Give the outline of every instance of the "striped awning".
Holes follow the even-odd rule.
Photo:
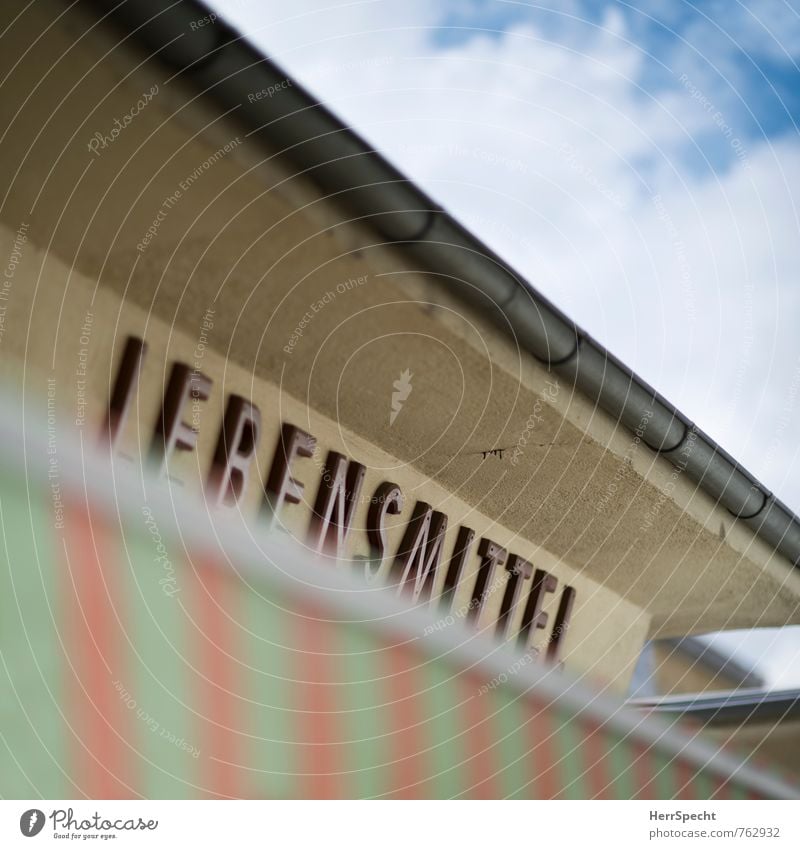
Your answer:
[[[276,532],[271,535],[181,501],[181,493],[89,456],[82,447],[61,454],[54,467],[46,450],[32,451],[30,435],[16,447],[5,438],[0,486],[0,689],[2,693],[0,795],[13,798],[228,797],[258,798],[449,797],[484,798],[795,798],[798,791],[762,765],[756,768],[684,727],[625,708],[616,699],[553,671],[456,623],[441,623],[432,609],[410,610],[386,590],[357,581],[345,565],[314,559]]]

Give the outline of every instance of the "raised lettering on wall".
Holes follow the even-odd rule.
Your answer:
[[[546,659],[549,663],[556,664],[561,663],[561,656],[576,596],[576,590],[569,586],[565,586],[562,592],[553,628],[548,644],[546,655]]]
[[[537,569],[534,574],[533,582],[523,616],[520,630],[518,634],[518,643],[521,648],[526,651],[532,648],[537,629],[545,629],[548,619],[548,614],[542,610],[545,594],[556,592],[557,584],[557,579],[545,570]]]
[[[390,581],[398,584],[398,592],[407,588],[413,574],[412,598],[415,602],[423,598],[431,599],[435,577],[441,557],[447,525],[447,518],[445,514],[434,510],[426,502],[418,501],[415,507],[392,565]]]
[[[309,543],[314,549],[336,557],[343,556],[356,504],[360,495],[366,471],[363,465],[354,461],[349,462],[345,456],[332,450],[327,456],[311,519],[309,531]]]
[[[516,640],[521,649],[531,651],[538,631],[548,628],[548,614],[544,610],[546,595],[556,593],[557,578],[484,537],[477,548],[480,562],[467,613],[468,622],[478,625],[503,564],[508,574],[494,631],[501,641],[510,637],[517,611],[530,585]],[[250,471],[255,460],[263,428],[259,408],[238,395],[230,395],[206,483],[207,495],[212,504],[235,506],[245,492]],[[366,473],[365,466],[332,450],[327,456],[307,535],[312,548],[340,557],[344,556]],[[393,560],[389,581],[416,600],[431,600],[442,555],[449,517],[418,500]],[[197,431],[184,420],[189,402],[208,401],[212,380],[183,363],[173,363],[149,451],[156,468],[163,470],[172,452],[196,449]],[[264,489],[265,510],[271,526],[286,502],[297,505],[304,499],[305,485],[291,474],[295,458],[312,458],[316,447],[316,437],[286,422],[281,429]],[[116,444],[134,399],[147,346],[140,338],[127,338],[100,434],[109,444]],[[377,577],[387,555],[386,516],[401,514],[405,497],[395,482],[381,482],[370,499],[367,517],[368,558],[362,560],[367,578]],[[476,532],[460,525],[438,600],[440,609],[450,611],[472,554]],[[547,663],[560,664],[576,597],[573,587],[563,586],[550,635],[542,652]]]
[[[207,497],[212,504],[234,506],[246,489],[251,463],[255,457],[261,433],[261,416],[258,408],[240,396],[230,395],[207,482]]]
[[[479,544],[478,551],[480,559],[480,564],[468,612],[468,619],[477,627],[488,595],[493,585],[497,568],[505,563],[507,556],[507,551],[502,547],[487,538],[482,538]]]
[[[461,581],[464,572],[464,568],[473,546],[475,535],[473,530],[465,526],[460,526],[455,544],[445,577],[444,585],[439,601],[439,609],[449,611],[453,605],[457,588]]]
[[[175,363],[166,389],[162,406],[155,425],[155,432],[150,451],[151,463],[162,472],[169,457],[174,450],[189,451],[195,448],[197,440],[197,430],[183,421],[184,410],[189,401],[208,401],[212,382],[210,378],[182,363]]]
[[[147,344],[141,339],[137,337],[127,337],[117,375],[111,395],[106,418],[101,427],[101,440],[113,446],[117,440],[124,427],[139,378],[144,357],[147,351]]]
[[[271,528],[278,516],[284,502],[296,504],[302,500],[304,492],[304,484],[291,476],[291,464],[296,457],[312,458],[316,443],[315,437],[290,424],[283,424],[277,443],[270,472],[265,487],[265,510]]]
[[[404,506],[404,500],[401,490],[394,482],[384,482],[379,485],[371,499],[367,519],[367,533],[370,550],[370,560],[367,566],[367,577],[372,578],[376,577],[383,563],[387,546],[385,523],[386,514],[396,515],[400,514]]]
[[[496,635],[503,640],[507,639],[510,634],[513,617],[521,597],[525,581],[530,579],[533,573],[533,567],[528,561],[516,554],[511,554],[505,568],[509,574],[496,627]]]

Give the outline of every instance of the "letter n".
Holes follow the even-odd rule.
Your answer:
[[[354,461],[348,462],[347,458],[338,452],[330,451],[327,456],[309,528],[309,543],[314,549],[336,557],[342,556],[349,533],[356,503],[360,494],[366,471],[363,465]]]

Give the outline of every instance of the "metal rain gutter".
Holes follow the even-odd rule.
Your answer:
[[[222,21],[201,28],[190,26],[213,11],[198,0],[179,0],[165,8],[163,0],[80,0],[120,27],[150,55],[154,55],[201,95],[216,102],[224,110],[235,110],[236,119],[247,129],[249,141],[261,144],[313,181],[321,191],[346,208],[352,217],[370,224],[380,236],[449,282],[455,295],[481,307],[522,348],[570,382],[609,415],[633,431],[647,415],[648,425],[641,440],[668,460],[796,567],[800,566],[800,520],[728,454],[663,397],[582,330],[513,269],[293,80],[278,96],[250,102],[247,95],[287,81],[286,73]]]
[[[634,699],[627,702],[628,706],[660,714],[677,715],[711,725],[732,725],[786,722],[800,720],[800,690],[773,691],[755,690],[742,690],[729,693],[715,693],[685,696],[669,696],[656,699]]]

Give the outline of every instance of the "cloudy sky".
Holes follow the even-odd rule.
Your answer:
[[[800,3],[796,0],[726,0],[623,3],[581,0],[531,3],[520,0],[219,0],[230,20],[520,271],[548,297],[687,414],[796,511],[800,511],[800,397],[800,134]],[[775,685],[800,684],[800,634],[750,636],[741,650],[760,663]]]

